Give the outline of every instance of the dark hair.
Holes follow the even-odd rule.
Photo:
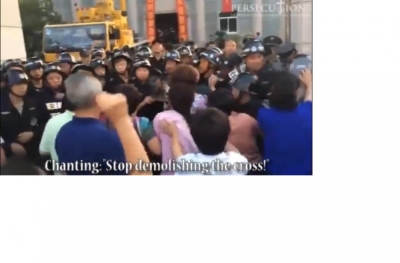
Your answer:
[[[215,42],[213,41],[209,41],[208,43],[207,41],[206,48],[207,48],[211,45],[215,45]]]
[[[161,40],[159,39],[155,39],[152,41],[152,45],[159,44],[163,45],[161,44],[163,44]]]
[[[272,85],[271,93],[269,97],[269,103],[270,107],[275,108],[282,110],[293,110],[297,105],[297,91],[300,86],[300,82],[299,78],[292,74],[288,72],[283,71],[276,74],[276,78]]]
[[[62,104],[64,109],[67,110],[72,111],[72,112],[76,110],[76,107],[73,105],[74,104],[69,101],[71,100],[68,100],[67,96],[64,95],[63,99],[62,100]]]
[[[190,113],[192,105],[195,95],[195,88],[197,81],[197,77],[196,70],[193,66],[182,64],[177,66],[170,76],[169,83],[170,88],[168,94],[169,100],[171,105],[173,109],[179,113],[188,121],[190,117]]]
[[[216,89],[216,90],[210,93],[208,97],[208,101],[207,103],[208,107],[212,107],[216,108],[220,110],[229,116],[233,110],[235,105],[235,99],[232,93],[232,92],[227,89]]]
[[[28,159],[15,156],[8,158],[7,157],[7,161],[5,165],[0,169],[1,173],[1,175],[41,175],[45,173],[37,166],[33,163],[28,160]]]
[[[260,32],[256,32],[256,35],[260,35]]]
[[[173,44],[169,43],[166,43],[164,46],[164,47],[166,51],[170,51],[174,50],[174,48]]]
[[[228,117],[226,114],[219,110],[214,108],[207,108],[207,109],[195,111],[197,112],[191,116],[190,124],[189,124],[191,132],[192,137],[197,146],[201,153],[208,155],[216,155],[224,151],[228,138],[230,131],[230,125]]]
[[[130,84],[122,84],[117,86],[115,91],[122,94],[126,96],[128,105],[128,111],[129,115],[132,115],[136,110],[142,99],[142,95],[135,86],[134,86]]]

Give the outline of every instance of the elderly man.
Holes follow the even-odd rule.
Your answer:
[[[67,123],[60,129],[55,142],[55,148],[59,159],[59,163],[53,163],[53,168],[61,170],[64,174],[71,175],[124,175],[128,173],[133,173],[134,171],[128,167],[127,163],[137,163],[140,159],[144,162],[149,161],[138,136],[135,131],[128,113],[126,99],[121,94],[113,95],[102,93],[102,84],[95,78],[85,74],[77,73],[70,76],[65,82],[66,92],[66,96],[69,102],[74,109],[75,114],[71,121]],[[101,112],[105,112],[107,116],[112,123],[116,130],[110,130],[98,119]]]

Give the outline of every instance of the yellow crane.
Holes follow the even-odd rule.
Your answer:
[[[50,25],[45,26],[43,32],[43,54],[45,62],[52,62],[56,61],[60,52],[65,51],[74,56],[76,60],[80,60],[79,52],[83,49],[90,49],[95,40],[95,48],[103,48],[106,50],[112,50],[126,46],[132,47],[135,46],[134,39],[134,32],[129,26],[127,18],[126,4],[126,0],[120,0],[120,10],[115,10],[113,0],[97,0],[94,7],[84,8],[75,7],[77,21],[73,23]]]

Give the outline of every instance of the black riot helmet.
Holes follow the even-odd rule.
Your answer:
[[[243,48],[242,54],[242,57],[245,57],[252,54],[261,54],[265,56],[272,51],[266,51],[264,45],[259,41],[253,40],[246,42],[246,43]]]
[[[153,57],[152,51],[148,46],[144,46],[139,48],[138,47],[137,53],[136,51],[135,56],[139,56],[145,58],[149,58]]]
[[[50,63],[45,67],[43,75],[43,79],[46,80],[47,76],[51,73],[57,73],[61,75],[64,80],[66,79],[66,76],[64,72],[62,71],[57,62],[53,62],[55,63]]]
[[[25,66],[25,68],[28,73],[33,70],[40,69],[40,68],[44,69],[44,64],[42,60],[36,57],[32,57],[30,58],[29,58],[24,66]]]
[[[25,71],[25,68],[21,61],[22,60],[16,59],[9,59],[5,61],[4,66],[4,70],[7,71],[11,69],[12,68],[19,69],[23,71]]]
[[[164,57],[164,58],[167,62],[168,60],[178,62],[178,63],[181,62],[180,57],[180,55],[178,51],[177,50],[173,50],[168,52],[167,52]]]
[[[99,49],[94,49],[91,55],[92,60],[93,59],[98,59],[96,58],[102,59],[104,57],[104,53],[103,51]]]
[[[254,93],[249,89],[250,85],[256,82],[258,78],[254,75],[246,72],[242,73],[238,73],[240,72],[233,70],[235,71],[230,72],[229,75],[230,79],[229,83],[231,84],[232,88],[235,88],[242,92],[250,93]]]
[[[59,63],[67,63],[71,65],[77,64],[76,63],[76,61],[74,57],[70,54],[66,52],[64,52],[60,54],[58,60]]]
[[[281,61],[285,61],[293,57],[297,52],[296,48],[294,43],[286,42],[282,44],[277,48],[277,52]]]
[[[90,66],[94,69],[98,67],[102,67],[106,69],[106,70],[108,69],[107,65],[104,60],[100,59],[93,59],[92,61],[91,59]]]
[[[6,74],[7,81],[7,85],[11,88],[12,86],[25,83],[25,84],[29,83],[29,78],[25,72],[18,69],[9,69]]]
[[[216,65],[218,64],[217,59],[220,55],[221,54],[217,52],[214,50],[210,49],[205,51],[201,53],[200,52],[199,59],[205,59],[210,63],[214,65]]]
[[[243,38],[242,43],[244,45],[245,45],[250,41],[254,41],[255,39],[256,38],[252,35],[247,35]]]
[[[271,35],[272,36],[268,36],[264,38],[262,42],[264,46],[275,47],[281,45],[283,42],[281,38],[280,37]]]
[[[143,67],[148,69],[149,70],[149,74],[155,76],[159,76],[163,73],[157,69],[153,68],[149,60],[145,58],[138,58],[134,61],[133,66],[133,70],[136,71],[136,69],[141,68]]]
[[[115,66],[115,62],[120,59],[123,59],[127,61],[128,65],[129,68],[129,64],[133,61],[132,60],[129,55],[128,53],[123,52],[119,50],[114,52],[112,58],[111,57],[111,62],[113,67]]]
[[[186,46],[182,46],[178,48],[176,49],[178,50],[176,50],[182,58],[182,56],[187,56],[192,57],[192,55],[193,55],[191,50],[190,47]]]
[[[88,58],[90,55],[90,50],[88,49],[81,49],[79,53],[81,58]]]
[[[194,41],[187,40],[189,41],[185,41],[183,44],[183,46],[189,47],[189,48],[193,54],[194,52],[197,48],[197,46]]]
[[[88,72],[89,73],[93,74],[93,68],[89,65],[81,64],[77,64],[73,66],[71,70],[71,74],[74,74],[80,71]]]

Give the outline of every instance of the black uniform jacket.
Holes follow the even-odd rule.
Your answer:
[[[38,121],[36,107],[35,103],[27,97],[24,98],[23,103],[22,114],[15,108],[11,102],[8,92],[2,90],[1,95],[1,119],[0,134],[3,139],[5,143],[17,142],[17,138],[20,133],[27,132],[33,132],[35,136],[38,131]]]
[[[38,121],[39,129],[40,136],[41,136],[46,124],[51,117],[55,116],[64,112],[65,111],[65,107],[63,102],[63,98],[56,98],[56,94],[48,88],[44,87],[44,91],[39,94],[36,98],[36,105]]]
[[[149,60],[150,63],[153,68],[157,69],[162,72],[164,71],[165,65],[165,60],[164,58],[160,58],[158,61],[155,57],[151,57]]]
[[[120,75],[114,72],[112,73],[110,73],[107,78],[106,81],[105,85],[104,90],[105,91],[109,93],[115,94],[115,91],[116,87],[122,84],[134,84],[134,79],[136,79],[132,76],[129,77],[128,82],[125,82],[120,76]]]

